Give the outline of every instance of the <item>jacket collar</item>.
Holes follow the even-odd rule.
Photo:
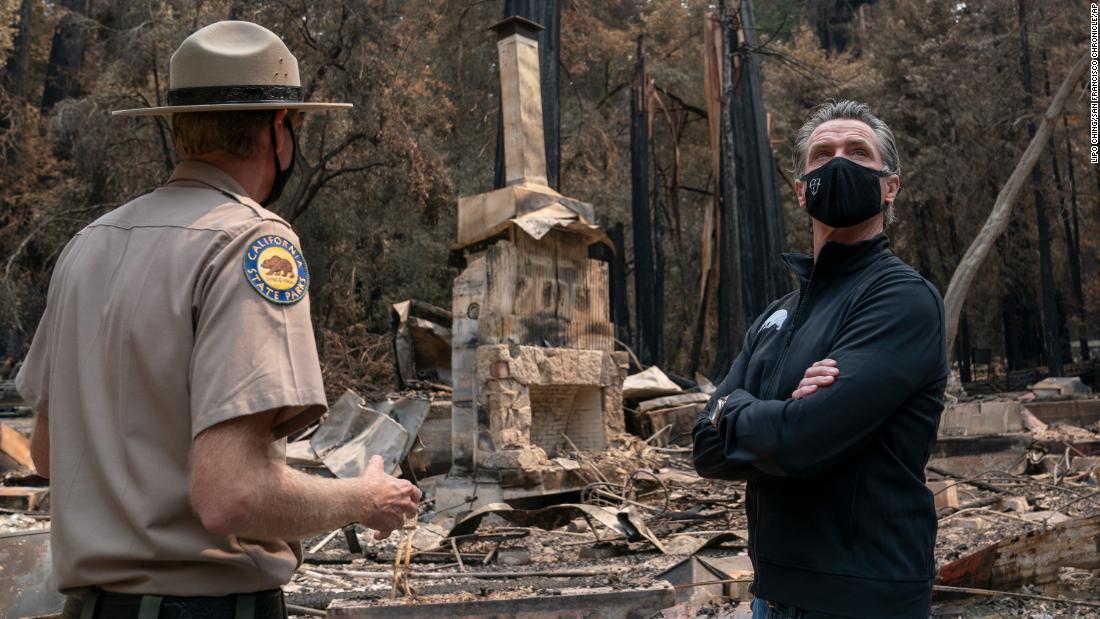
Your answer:
[[[803,283],[809,280],[812,272],[815,278],[825,275],[848,273],[860,270],[869,265],[884,253],[889,253],[890,239],[884,232],[870,239],[849,244],[828,240],[822,248],[815,267],[813,257],[805,254],[783,253],[782,258],[792,272],[796,274]]]
[[[212,164],[194,160],[185,160],[178,163],[167,183],[186,181],[197,182],[214,188],[223,192],[239,196],[248,196],[246,192],[233,176]]]

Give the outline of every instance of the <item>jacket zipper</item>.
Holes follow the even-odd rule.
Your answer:
[[[799,326],[798,321],[799,320],[805,297],[807,297],[812,284],[817,262],[815,260],[806,284],[800,291],[799,299],[791,321],[791,325],[786,336],[783,350],[775,368],[769,380],[767,387],[763,393],[767,397],[776,397],[771,392],[771,388],[784,363],[795,332]],[[757,549],[758,535],[754,535],[751,542],[756,591],[759,591],[762,580],[761,571],[757,567],[760,561]],[[758,532],[761,526],[760,507],[761,501],[758,491],[754,508],[756,525]]]
[[[770,378],[766,388],[763,393],[766,398],[774,398],[778,395],[772,392],[772,387],[783,366],[795,333],[799,326],[799,321],[805,298],[809,295],[809,290],[812,285],[817,263],[816,260],[811,268],[811,272],[806,284],[800,291],[799,299],[794,313],[792,317],[790,328],[787,332],[783,349],[780,357]]]

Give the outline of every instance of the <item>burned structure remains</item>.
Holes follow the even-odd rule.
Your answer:
[[[505,152],[505,187],[458,200],[458,245],[466,266],[453,285],[452,364],[453,395],[451,473],[437,485],[437,506],[478,505],[512,497],[574,489],[582,484],[556,459],[567,450],[603,450],[613,434],[623,431],[622,384],[627,372],[626,353],[615,352],[608,302],[608,264],[589,258],[589,246],[607,239],[596,225],[592,205],[560,195],[547,185],[539,74],[538,24],[513,16],[493,27],[498,36]]]

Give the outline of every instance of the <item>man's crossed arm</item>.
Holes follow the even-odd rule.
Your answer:
[[[695,427],[694,458],[697,471],[705,477],[754,480],[775,476],[797,475],[812,476],[860,448],[885,420],[924,385],[940,377],[944,352],[942,303],[924,281],[910,276],[872,290],[862,299],[838,337],[827,359],[811,367],[788,400],[761,400],[742,388],[744,383],[723,381],[724,397],[715,424],[702,417]],[[735,379],[737,371],[743,376],[747,360],[739,356],[730,373]],[[843,370],[834,375],[828,368]]]

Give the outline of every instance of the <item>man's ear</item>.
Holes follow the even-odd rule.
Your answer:
[[[883,196],[884,203],[888,205],[892,204],[896,198],[901,186],[900,176],[894,174],[884,179],[886,186]]]
[[[805,208],[805,184],[800,180],[795,180],[793,184],[794,188],[800,207]]]
[[[277,110],[272,120],[274,128],[275,142],[274,146],[277,152],[281,152],[285,149],[289,148],[289,136],[287,132],[283,130],[283,125],[289,112],[287,109]]]

